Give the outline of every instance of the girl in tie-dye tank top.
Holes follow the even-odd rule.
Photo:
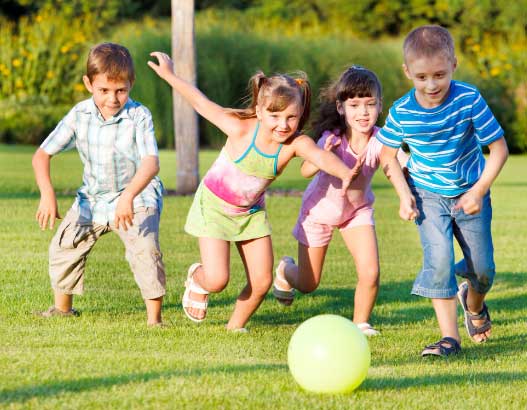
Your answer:
[[[300,156],[329,174],[341,178],[343,195],[359,172],[358,168],[350,169],[335,155],[318,147],[310,137],[300,133],[309,116],[311,92],[305,74],[299,73],[296,77],[280,74],[267,77],[260,71],[250,79],[251,101],[246,109],[227,109],[212,102],[195,87],[175,75],[171,59],[165,53],[155,52],[151,54],[159,63],[149,62],[150,67],[192,105],[197,112],[225,133],[226,142],[218,157],[201,182],[197,190],[186,221],[185,230],[190,234],[198,237],[201,261],[189,266],[182,303],[185,314],[194,322],[201,322],[205,319],[209,293],[219,292],[226,287],[230,276],[230,243],[234,242],[244,263],[247,283],[238,298],[232,315],[226,327],[230,330],[245,331],[245,325],[263,300],[272,284],[273,255],[270,226],[265,207],[265,191],[293,157]]]

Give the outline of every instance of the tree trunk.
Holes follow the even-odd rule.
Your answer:
[[[198,159],[199,142],[198,121],[197,114],[193,109],[177,92],[173,91],[173,111],[177,168],[176,173],[176,192],[182,194],[190,194],[195,192],[199,182]],[[177,76],[195,85],[196,81],[195,49],[194,40],[194,0],[172,0],[172,56],[174,63],[174,71]]]

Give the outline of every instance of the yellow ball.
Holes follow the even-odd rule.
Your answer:
[[[307,320],[298,327],[291,338],[288,349],[288,364],[293,377],[302,388],[308,391],[319,393],[338,393],[349,392],[355,389],[362,383],[366,376],[370,365],[371,355],[369,345],[366,337],[354,323],[343,317],[329,314],[316,316]]]

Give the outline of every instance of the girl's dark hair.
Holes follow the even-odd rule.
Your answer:
[[[250,78],[249,83],[250,94],[248,98],[248,103],[246,108],[242,109],[229,109],[228,111],[242,119],[256,117],[256,106],[257,104],[272,112],[278,112],[286,109],[289,104],[297,102],[302,108],[302,113],[299,121],[298,132],[300,132],[309,119],[311,99],[311,89],[308,81],[307,76],[304,72],[299,72],[292,75],[280,74],[275,74],[267,77],[263,72],[259,71]]]
[[[319,107],[318,116],[313,123],[313,127],[315,134],[315,139],[318,140],[324,131],[337,129],[340,131],[340,135],[344,135],[347,127],[344,116],[339,114],[337,110],[337,101],[342,103],[349,98],[375,97],[382,100],[382,90],[380,82],[376,75],[371,71],[365,68],[359,66],[353,65],[344,72],[337,81],[321,91],[320,98],[321,102]]]

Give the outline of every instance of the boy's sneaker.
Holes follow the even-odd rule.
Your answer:
[[[80,316],[80,314],[76,309],[72,308],[68,311],[64,312],[58,309],[54,306],[51,306],[48,310],[35,312],[36,315],[46,318],[55,317],[76,317]]]

